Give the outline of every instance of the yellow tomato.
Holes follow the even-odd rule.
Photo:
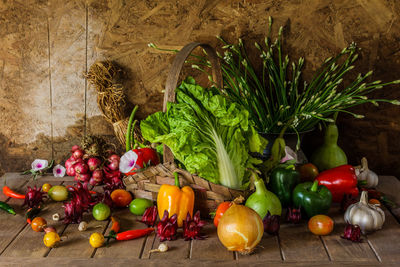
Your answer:
[[[50,189],[52,186],[51,184],[47,183],[45,183],[44,185],[43,183],[42,190],[47,193]]]
[[[89,239],[90,244],[93,248],[97,248],[101,247],[104,243],[104,236],[100,233],[94,232],[90,237],[90,241]]]
[[[59,235],[55,232],[49,232],[44,235],[43,241],[46,247],[50,247],[51,248],[57,245],[60,240],[61,240]]]

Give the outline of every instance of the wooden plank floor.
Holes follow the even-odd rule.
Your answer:
[[[48,266],[61,263],[67,265],[85,265],[90,264],[94,266],[109,264],[121,265],[127,263],[131,265],[162,266],[180,265],[191,266],[228,266],[234,265],[264,266],[287,265],[306,266],[335,265],[339,266],[366,265],[400,265],[400,208],[400,181],[392,176],[380,176],[379,189],[398,205],[389,209],[385,208],[386,221],[383,229],[367,236],[363,236],[363,243],[353,243],[340,237],[343,233],[344,225],[343,214],[339,213],[339,207],[335,204],[330,211],[330,216],[335,220],[335,230],[330,236],[318,237],[308,232],[306,220],[297,225],[282,223],[279,236],[271,236],[266,233],[253,255],[241,255],[227,251],[221,244],[218,239],[215,228],[211,222],[203,229],[209,238],[203,240],[185,241],[181,238],[175,241],[166,242],[171,249],[165,253],[149,253],[150,249],[158,248],[159,240],[154,233],[146,237],[129,241],[112,243],[111,246],[94,249],[90,246],[88,240],[91,233],[95,232],[108,233],[112,224],[108,221],[95,221],[90,214],[86,214],[84,219],[89,222],[88,230],[84,232],[79,232],[76,224],[65,225],[61,222],[54,222],[51,217],[56,212],[63,214],[62,204],[48,201],[42,215],[47,220],[48,224],[54,226],[65,240],[57,248],[49,249],[44,246],[42,240],[44,234],[34,232],[26,222],[24,216],[24,210],[20,207],[23,201],[15,199],[9,199],[0,192],[0,201],[4,201],[13,206],[18,214],[14,216],[0,211],[0,265],[14,265],[19,266],[29,264]],[[73,184],[72,177],[57,178],[50,176],[41,177],[35,181],[15,173],[6,173],[0,180],[0,187],[7,185],[18,192],[24,192],[27,186],[41,185],[49,181],[52,185],[61,184]],[[133,215],[126,209],[121,209],[113,212],[121,221],[121,230],[138,229],[146,227],[137,221],[139,217]],[[100,187],[93,189],[102,191]]]

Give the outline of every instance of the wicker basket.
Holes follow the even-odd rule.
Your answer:
[[[136,198],[147,198],[155,201],[157,198],[157,194],[162,184],[174,184],[174,172],[178,172],[181,185],[189,185],[194,189],[195,195],[195,210],[200,210],[202,216],[207,217],[210,212],[214,211],[220,202],[232,200],[241,195],[245,197],[248,192],[244,191],[231,189],[221,185],[214,184],[204,179],[179,168],[174,163],[174,157],[170,149],[164,145],[163,162],[165,163],[150,167],[145,170],[134,175],[125,177],[123,181],[128,191],[132,192]],[[222,76],[218,58],[214,49],[207,44],[203,44],[194,42],[187,45],[176,55],[167,79],[164,98],[163,111],[165,112],[167,108],[167,102],[175,102],[175,89],[178,83],[179,75],[186,59],[195,48],[200,46],[206,51],[212,66],[212,71],[213,79],[219,88],[222,88]]]

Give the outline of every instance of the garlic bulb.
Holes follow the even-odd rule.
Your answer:
[[[366,158],[364,156],[361,160],[361,167],[358,168],[358,172],[356,172],[357,177],[359,181],[366,181],[366,183],[365,187],[370,188],[376,187],[378,184],[378,175],[374,172],[368,168],[368,163]]]
[[[368,203],[368,195],[367,191],[362,191],[361,197],[359,202],[349,206],[344,215],[344,220],[348,223],[359,226],[363,234],[381,229],[385,221],[385,214],[383,210],[377,206]]]

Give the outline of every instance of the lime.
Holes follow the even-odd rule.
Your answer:
[[[92,213],[94,218],[99,221],[105,220],[109,217],[111,212],[110,207],[103,203],[97,203],[93,208]]]
[[[133,200],[132,200],[130,204],[129,203],[129,208],[132,213],[136,215],[143,215],[146,209],[153,206],[153,202],[151,200],[142,198],[137,198]]]

